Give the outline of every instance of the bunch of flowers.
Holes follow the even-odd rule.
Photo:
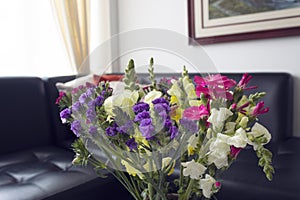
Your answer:
[[[125,76],[123,80],[125,87],[121,93],[115,94],[109,82],[101,82],[97,85],[89,84],[74,89],[67,93],[61,92],[57,102],[61,109],[60,116],[63,122],[70,124],[71,129],[78,138],[73,145],[76,156],[73,163],[85,165],[89,163],[95,166],[95,170],[106,170],[113,174],[137,200],[148,199],[168,199],[171,193],[176,193],[179,200],[203,198],[211,198],[221,189],[221,184],[218,180],[221,172],[228,169],[231,163],[235,161],[240,151],[248,145],[252,146],[258,157],[259,164],[270,181],[274,172],[271,161],[272,153],[263,146],[271,140],[271,135],[265,127],[257,122],[258,116],[265,113],[269,110],[260,99],[265,95],[264,91],[246,96],[243,92],[257,87],[247,85],[252,77],[246,73],[238,83],[233,80],[219,74],[205,77],[197,76],[192,80],[184,67],[182,75],[178,78],[156,80],[153,67],[153,59],[150,60],[149,73],[150,85],[138,85],[133,60],[130,61],[125,71]]]

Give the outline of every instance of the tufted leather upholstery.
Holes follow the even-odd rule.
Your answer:
[[[16,153],[4,155],[0,156],[0,197],[5,200],[28,199],[41,199],[73,187],[79,182],[82,184],[95,178],[95,174],[91,168],[84,168],[73,166],[71,163],[73,157],[72,153],[61,149],[49,146],[47,147],[37,148]]]
[[[0,78],[0,89],[1,93],[0,104],[0,132],[1,136],[0,145],[0,200],[39,200],[43,199],[52,200],[62,200],[66,199],[79,200],[87,199],[91,200],[96,199],[116,199],[120,196],[129,197],[127,191],[110,175],[105,179],[99,178],[90,166],[86,167],[72,166],[72,161],[74,154],[70,149],[70,144],[74,138],[73,133],[70,132],[67,127],[61,124],[58,110],[55,104],[57,93],[55,86],[55,81],[67,81],[74,77],[62,77],[49,79],[44,81],[39,78],[29,77],[10,77],[8,78]],[[118,191],[117,193],[111,192],[114,190]]]

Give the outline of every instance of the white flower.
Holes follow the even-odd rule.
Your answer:
[[[120,107],[121,109],[129,114],[132,112],[132,106],[137,102],[139,95],[138,91],[136,91],[124,90],[122,93],[108,97],[104,102],[103,106],[104,106],[106,112],[111,116],[113,116],[113,107]]]
[[[186,167],[183,170],[183,175],[186,176],[190,176],[190,178],[199,180],[206,170],[206,167],[201,164],[194,161],[194,158],[193,160],[188,162],[182,163],[180,164],[184,167]]]
[[[268,140],[264,143],[261,144],[267,144],[271,139],[271,135],[267,129],[262,125],[258,123],[255,123],[251,130],[252,131],[248,133],[248,136],[257,137],[261,137],[261,136],[267,139]],[[250,140],[248,140],[248,144],[253,145],[253,147],[256,151],[257,147],[257,144],[253,142]]]
[[[153,103],[151,102],[156,99],[161,97],[162,95],[163,94],[159,91],[154,90],[150,92],[144,97],[144,102],[149,104]]]
[[[211,123],[216,131],[219,132],[221,132],[223,128],[225,120],[233,114],[229,109],[225,108],[221,108],[218,110],[214,108],[211,110],[211,114],[207,121]]]
[[[217,137],[210,145],[210,150],[208,153],[208,164],[210,164],[214,163],[218,169],[219,169],[225,166],[228,166],[228,155],[230,152],[230,147],[227,143],[229,136],[219,133],[218,132]]]
[[[204,179],[200,179],[199,183],[200,187],[200,189],[202,189],[203,194],[206,198],[210,198],[213,192],[212,190],[212,186],[215,184],[216,180],[208,174],[206,174]]]
[[[176,96],[178,98],[182,97],[181,96],[181,89],[179,85],[178,86],[178,81],[173,79],[171,81],[172,85],[171,88],[166,92],[171,96]]]
[[[227,122],[225,125],[225,129],[226,129],[225,133],[228,134],[233,134],[235,132],[235,128],[236,124],[235,122]]]
[[[238,148],[245,148],[247,144],[247,138],[248,140],[245,130],[242,128],[238,128],[240,129],[236,130],[235,135],[231,137],[230,136],[227,140],[227,144],[232,145]]]
[[[249,119],[247,119],[249,118],[245,116],[243,117],[242,118],[239,124],[243,129],[246,129],[248,124]]]

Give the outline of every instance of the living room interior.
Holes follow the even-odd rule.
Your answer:
[[[125,0],[13,0],[0,2],[0,22],[1,26],[0,49],[1,61],[0,65],[1,113],[2,140],[0,144],[0,199],[6,200],[77,199],[141,199],[143,194],[130,194],[110,171],[109,166],[102,172],[94,171],[92,166],[74,166],[75,154],[72,150],[72,144],[76,138],[70,129],[71,124],[62,124],[59,106],[55,103],[61,91],[66,91],[88,81],[95,82],[95,73],[101,81],[113,80],[116,76],[101,76],[105,74],[123,76],[130,58],[135,60],[137,72],[142,74],[138,79],[139,84],[150,85],[147,76],[149,59],[154,56],[154,70],[158,78],[170,76],[181,76],[182,66],[194,60],[202,60],[207,65],[205,69],[186,66],[192,80],[199,74],[220,73],[239,83],[244,73],[249,73],[253,79],[248,84],[258,86],[258,92],[265,91],[266,95],[263,100],[270,111],[261,116],[260,121],[269,131],[272,136],[270,143],[266,145],[273,155],[273,164],[275,171],[272,182],[266,179],[264,173],[258,166],[258,159],[248,144],[220,180],[221,189],[211,196],[202,196],[204,192],[197,193],[189,199],[299,199],[300,139],[299,107],[300,93],[300,56],[300,19],[298,15],[293,22],[275,21],[274,24],[283,27],[260,30],[260,21],[251,26],[255,31],[222,34],[197,38],[195,23],[200,23],[197,14],[200,5],[203,10],[207,4],[210,13],[214,5],[221,6],[227,1],[233,5],[238,2],[244,5],[256,5],[254,0],[243,1],[227,0],[223,1],[175,0]],[[285,9],[299,11],[300,1],[261,1],[280,7],[280,15],[284,13]],[[138,46],[138,41],[148,41],[158,45],[153,49],[143,46]],[[151,189],[147,188],[142,199],[163,199],[158,196],[151,198]],[[176,164],[174,175],[180,176],[180,164]],[[172,48],[167,51],[154,52],[170,44]],[[188,199],[179,195],[174,197],[168,196],[166,199]],[[293,4],[294,8],[284,7],[282,3]],[[224,32],[232,31],[222,25]],[[198,58],[192,57],[190,51],[194,55],[200,54]],[[293,19],[287,16],[283,19]],[[108,176],[101,179],[101,175]]]

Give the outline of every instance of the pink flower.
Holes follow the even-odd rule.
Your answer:
[[[66,93],[61,91],[60,93],[59,91],[59,95],[58,98],[57,98],[55,103],[58,104],[59,104],[59,103],[66,94]]]
[[[202,105],[201,104],[198,108],[198,106],[194,106],[190,107],[185,110],[184,111],[183,116],[188,119],[193,120],[199,120],[201,118],[205,117],[209,115],[209,113],[206,106]]]
[[[243,148],[238,148],[234,146],[230,146],[230,155],[235,158],[236,158],[242,149]]]
[[[221,183],[218,181],[215,182],[215,187],[217,188],[221,187]]]
[[[217,75],[211,75],[203,78],[199,76],[195,76],[194,79],[195,84],[196,82],[196,93],[199,97],[201,93],[202,93],[206,95],[209,95],[209,97],[216,97],[216,98],[220,97],[225,98],[231,100],[233,97],[231,93],[229,92],[229,88],[230,88],[236,85],[235,81],[219,74],[215,74]]]
[[[258,103],[255,107],[251,113],[253,116],[257,116],[261,114],[267,113],[269,110],[269,108],[268,107],[264,108],[264,102],[262,101]]]
[[[257,86],[251,86],[247,87],[247,85],[250,81],[252,78],[252,76],[247,73],[245,73],[242,77],[242,78],[238,84],[237,86],[244,90],[248,90],[257,88]]]

